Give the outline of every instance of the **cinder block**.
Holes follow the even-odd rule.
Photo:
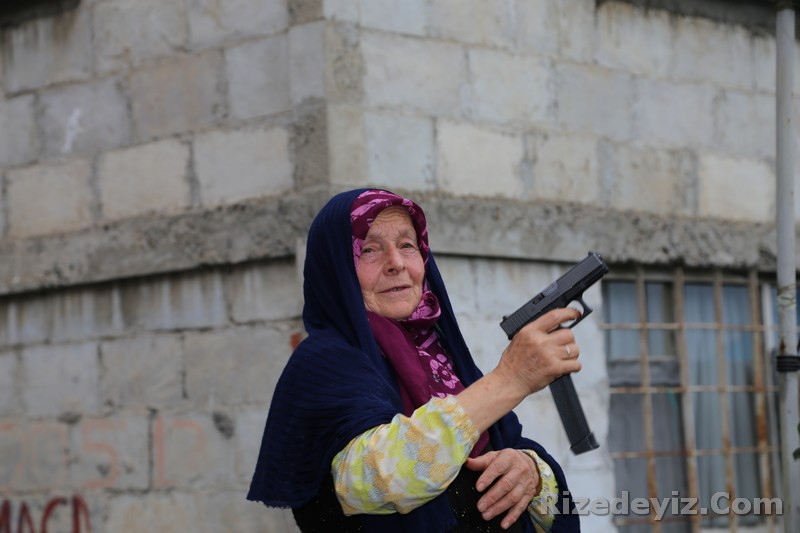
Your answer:
[[[606,498],[619,497],[620,493],[614,491],[614,475],[613,470],[608,468],[608,461],[602,469],[594,468],[581,468],[582,464],[588,459],[592,460],[592,452],[578,456],[570,454],[559,459],[564,469],[565,477],[569,480],[571,493],[575,495],[584,495],[596,498],[602,497]],[[610,524],[612,518],[609,513],[605,516],[598,514],[597,519],[592,523],[601,526],[591,531],[606,531],[614,528]],[[605,455],[605,448],[594,452],[595,457]],[[590,512],[586,517],[593,516]],[[635,494],[635,488],[630,494]],[[602,458],[607,461],[611,459]],[[582,523],[584,517],[581,517]]]
[[[325,33],[326,73],[325,86],[326,100],[330,103],[344,103],[359,104],[363,102],[364,96],[363,84],[364,78],[364,62],[361,50],[361,29],[355,25],[343,23],[330,23],[326,24]]]
[[[559,0],[555,2],[558,7],[559,56],[584,63],[592,63],[597,47],[597,29],[596,13],[597,3],[590,0]]]
[[[699,156],[699,216],[705,216],[763,222],[772,222],[775,217],[775,174],[770,165],[760,160],[718,156],[709,154]]]
[[[471,101],[469,105],[472,116],[478,119],[505,124],[511,123],[524,124],[548,122],[553,123],[556,114],[555,76],[549,61],[528,56],[517,55],[495,50],[472,48],[468,53],[470,76]]]
[[[181,142],[171,139],[107,153],[100,157],[98,168],[98,180],[100,192],[102,215],[107,219],[118,219],[158,211],[177,211],[187,206],[189,202],[189,187],[187,177],[189,157],[189,148]]]
[[[223,2],[216,0],[189,0],[188,4],[190,39],[193,47],[211,47],[235,38],[251,37],[275,34],[289,27],[288,1],[284,0],[227,0]]]
[[[362,27],[394,33],[422,36],[426,34],[427,20],[427,2],[423,0],[360,0],[359,4],[360,10],[360,21]]]
[[[132,114],[135,138],[140,141],[146,141],[158,137],[191,131],[216,123],[224,114],[225,104],[221,89],[220,77],[223,73],[221,52],[211,51],[200,55],[183,56],[176,59],[148,66],[133,72],[130,78],[130,89],[132,104]]]
[[[257,406],[238,409],[235,417],[236,431],[233,437],[237,471],[239,482],[243,484],[249,484],[253,477],[260,448],[268,412],[268,407],[265,403]]]
[[[696,186],[697,178],[692,164],[686,165],[685,155],[679,152],[671,152],[645,147],[638,147],[630,145],[617,145],[614,150],[613,175],[614,179],[609,200],[611,206],[623,210],[647,211],[665,215],[694,215],[693,206],[686,203],[685,190],[689,184]]]
[[[41,122],[44,135],[44,152],[48,155],[79,153],[90,154],[123,146],[130,141],[130,123],[127,110],[127,105],[119,80],[108,78],[100,81],[54,89],[41,93],[40,100],[42,111]]]
[[[11,415],[18,414],[21,406],[19,398],[21,391],[17,386],[19,379],[18,370],[19,366],[18,361],[18,355],[15,351],[3,350],[0,353],[0,417],[10,417]]]
[[[49,309],[51,314],[49,332],[49,337],[53,342],[78,341],[113,336],[118,336],[124,333],[118,299],[114,290],[106,285],[92,288],[79,288],[61,291],[38,298],[43,300],[42,305]]]
[[[754,89],[774,93],[776,86],[776,71],[777,67],[776,52],[776,46],[774,36],[752,36],[752,42],[753,58],[752,62],[754,71]],[[795,70],[794,88],[800,86],[800,73],[796,67]]]
[[[163,335],[157,336],[140,335],[131,338],[102,342],[100,348],[103,371],[100,381],[100,393],[102,404],[106,407],[114,409],[122,409],[142,407],[163,408],[177,405],[181,402],[183,395],[183,349],[181,338],[175,335]]]
[[[225,277],[224,282],[232,319],[235,323],[276,320],[294,319],[299,318],[302,310],[302,288],[297,275],[296,266],[293,261],[272,261],[265,264],[258,264],[245,268],[236,269]]]
[[[288,0],[288,6],[290,25],[299,25],[323,19],[324,8],[323,7],[324,0]]]
[[[296,525],[290,509],[271,508],[250,502],[243,498],[241,490],[233,492],[220,492],[208,495],[206,502],[208,517],[209,531],[224,533],[230,533],[264,531],[286,533],[301,533]]]
[[[98,71],[102,73],[136,67],[148,60],[177,54],[185,49],[188,39],[188,27],[185,3],[156,0],[115,0],[117,1],[99,3],[94,10],[94,24],[96,63]]]
[[[231,492],[221,491],[210,494],[204,494],[196,491],[188,492],[169,491],[165,493],[153,492],[146,494],[118,494],[109,498],[107,527],[107,532],[122,531],[133,533],[149,533],[155,531],[189,531],[223,533],[232,533],[258,531],[289,533],[299,532],[289,510],[270,508],[245,500],[241,491]]]
[[[672,59],[672,52],[675,47],[672,38],[672,24],[670,15],[667,11],[655,10],[644,10],[625,3],[608,2],[600,6],[597,12],[597,46],[595,56],[598,64],[605,67],[625,70],[634,73],[657,77],[667,76]]]
[[[153,487],[158,488],[172,488],[195,491],[199,489],[213,489],[217,491],[225,489],[240,488],[236,481],[235,456],[231,449],[233,436],[236,430],[232,414],[218,409],[211,413],[194,412],[185,414],[167,415],[158,416],[152,423],[153,443]],[[157,531],[187,531],[191,529],[175,529],[165,528]]]
[[[455,44],[361,32],[361,48],[364,60],[364,87],[366,104],[377,106],[390,106],[411,107],[435,116],[451,116],[460,114],[461,90],[467,78],[466,62],[462,48]]]
[[[71,457],[70,474],[73,485],[89,490],[106,489],[147,489],[149,481],[149,432],[147,415],[124,414],[103,418],[82,418],[71,433]],[[135,357],[142,354],[129,354]]]
[[[270,326],[242,327],[210,332],[187,333],[185,339],[186,361],[186,388],[189,400],[196,406],[227,406],[248,403],[268,404],[275,386],[292,349],[292,336],[298,332],[284,325],[280,327]]]
[[[357,23],[360,21],[360,15],[361,3],[350,0],[325,0],[323,3],[323,15],[326,20]]]
[[[92,201],[90,186],[91,165],[88,160],[76,159],[53,162],[54,163],[16,169],[7,171],[8,234],[13,237],[23,237],[64,232],[83,228],[91,225],[92,221],[90,206]],[[44,209],[32,209],[32,206],[44,206]]]
[[[495,318],[504,316],[511,313],[554,281],[563,273],[562,267],[555,264],[492,260],[480,260],[475,262],[475,276],[478,281],[477,292],[478,313],[482,316]],[[498,320],[496,326],[499,333],[504,336]]]
[[[6,29],[4,33],[3,62],[3,74],[2,81],[7,94],[27,90],[34,90],[51,84],[85,80],[92,76],[93,49],[90,22],[90,10],[79,8],[55,17],[38,18],[16,27]]]
[[[68,412],[91,414],[97,413],[99,408],[98,393],[99,370],[97,345],[91,342],[79,344],[45,345],[26,347],[22,349],[23,399],[27,415],[32,416],[56,416]]]
[[[428,33],[433,37],[449,39],[467,43],[506,47],[511,45],[513,41],[513,16],[506,0],[431,0],[428,10]]]
[[[34,95],[24,95],[14,98],[0,100],[0,166],[6,166],[19,165],[31,162],[36,158],[39,146],[39,140],[34,115]]]
[[[548,389],[544,389],[527,397],[514,411],[523,427],[522,435],[539,443],[562,464],[568,452],[570,444],[566,435],[551,394]],[[583,524],[583,517],[580,518]]]
[[[631,103],[634,99],[634,84],[630,75],[589,65],[576,65],[563,63],[556,67],[557,75],[558,121],[566,128],[572,130],[586,130],[618,140],[627,140],[633,138],[633,115]],[[646,101],[649,95],[645,93],[640,97]],[[664,109],[663,113],[669,113],[669,109]]]
[[[776,153],[776,131],[775,124],[776,108],[775,97],[769,94],[733,91],[723,91],[715,101],[715,109],[719,134],[719,144],[728,153],[744,157],[773,158]]]
[[[156,279],[147,283],[123,284],[119,286],[119,298],[124,327],[127,331],[134,330],[166,331],[192,328],[211,328],[225,325],[228,321],[221,276],[218,271],[205,272],[204,271]]]
[[[520,168],[524,155],[523,141],[520,135],[483,129],[473,124],[444,121],[439,123],[437,143],[438,149],[437,181],[441,189],[458,195],[472,195],[517,198],[522,197],[523,191]]]
[[[0,489],[6,494],[28,491],[57,491],[69,487],[68,457],[69,441],[67,425],[49,421],[41,422],[24,421],[20,422],[5,421],[0,423],[0,456],[4,458],[0,465]]]
[[[295,185],[299,188],[336,182],[336,170],[330,162],[333,158],[332,150],[334,142],[332,132],[338,131],[339,126],[334,130],[334,120],[329,118],[329,114],[334,115],[331,111],[332,105],[309,105],[295,109],[294,121],[291,126],[290,144],[293,154]],[[363,164],[363,126],[361,126],[361,143],[352,145],[352,149],[361,156]],[[348,153],[338,156],[342,157],[352,155]],[[362,177],[366,173],[365,169],[361,173]],[[354,122],[357,127],[359,122]]]
[[[329,178],[331,183],[361,186],[368,184],[368,166],[366,148],[367,144],[364,120],[364,109],[360,106],[328,105],[326,110],[327,134],[325,150],[329,159]]]
[[[292,104],[299,104],[308,99],[323,99],[325,94],[326,56],[325,46],[326,42],[325,22],[318,21],[298,26],[293,26],[289,31],[289,46],[291,98]]]
[[[6,197],[6,191],[5,178],[4,174],[0,171],[0,240],[5,237],[8,224],[7,220],[8,216],[8,205]],[[0,342],[2,342],[2,325],[0,325]]]
[[[215,130],[196,137],[194,143],[194,155],[196,175],[200,185],[200,197],[203,205],[212,205],[254,197],[278,194],[294,187],[293,168],[289,151],[289,133],[283,128],[260,128],[227,131]]]
[[[638,137],[643,142],[650,144],[662,144],[696,149],[710,146],[713,142],[714,131],[713,108],[715,89],[708,85],[676,83],[663,80],[639,79],[638,84],[638,97],[634,105],[637,122]],[[605,105],[604,109],[624,109],[620,101]]]
[[[109,497],[105,527],[108,532],[119,531],[124,531],[128,533],[148,533],[156,531],[208,531],[207,524],[207,519],[200,495],[190,493],[169,491],[171,492],[151,492],[143,494],[129,493],[117,494]]]
[[[598,169],[598,155],[597,139],[591,136],[579,135],[564,135],[556,133],[544,133],[530,136],[527,141],[528,156],[532,161],[532,174],[531,193],[534,198],[550,199],[593,204],[599,200],[601,190]]]
[[[433,167],[434,161],[434,131],[433,120],[427,117],[412,116],[375,112],[366,112],[364,118],[369,181],[374,184],[388,186],[402,184],[403,187],[418,190],[428,190],[434,187]]]
[[[245,119],[282,112],[291,108],[290,72],[289,63],[289,47],[287,33],[260,40],[246,43],[225,50],[225,63],[228,82],[229,106],[232,118]]]
[[[516,4],[516,15],[515,19],[517,28],[516,32],[515,43],[518,48],[539,55],[552,55],[557,52],[559,45],[559,16],[558,3],[551,0],[527,0]]]
[[[492,371],[498,364],[502,352],[508,344],[507,337],[499,326],[499,319],[495,320],[485,316],[469,313],[465,314],[458,314],[457,319],[463,336],[473,358],[479,369],[485,374]]]
[[[477,313],[477,290],[478,282],[476,278],[474,261],[460,257],[444,256],[436,256],[436,262],[448,290],[448,295],[457,315],[472,313]],[[429,237],[432,250],[435,254],[438,238],[433,227],[429,227],[430,233]],[[420,204],[424,208],[424,201]],[[421,201],[420,198],[414,201]]]
[[[0,310],[0,339],[3,345],[27,344],[45,342],[50,339],[50,334],[52,323],[52,312],[45,299],[33,297],[24,299],[12,300],[6,303]]]
[[[673,25],[674,37],[673,63],[671,67],[671,77],[675,79],[713,83],[727,87],[749,89],[753,86],[754,73],[750,32],[741,26],[724,24],[697,17],[677,17]]]

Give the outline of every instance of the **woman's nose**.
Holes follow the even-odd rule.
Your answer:
[[[405,264],[404,259],[398,248],[394,247],[389,247],[386,252],[384,266],[387,271],[401,271],[405,268]]]

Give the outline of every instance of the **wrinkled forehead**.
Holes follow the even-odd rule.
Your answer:
[[[369,229],[366,236],[366,240],[377,237],[384,238],[389,238],[399,236],[412,236],[416,241],[416,230],[408,210],[404,207],[398,206],[392,206],[386,208],[378,214]]]

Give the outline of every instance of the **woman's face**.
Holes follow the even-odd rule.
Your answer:
[[[367,310],[391,319],[404,319],[411,315],[417,308],[421,299],[424,273],[424,262],[418,247],[417,235],[408,212],[405,208],[397,206],[387,208],[380,212],[372,224],[365,238],[357,269],[357,275]]]

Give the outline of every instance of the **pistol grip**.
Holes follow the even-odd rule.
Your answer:
[[[570,443],[571,451],[576,455],[598,448],[599,445],[589,427],[570,375],[566,374],[552,382],[549,387]]]

